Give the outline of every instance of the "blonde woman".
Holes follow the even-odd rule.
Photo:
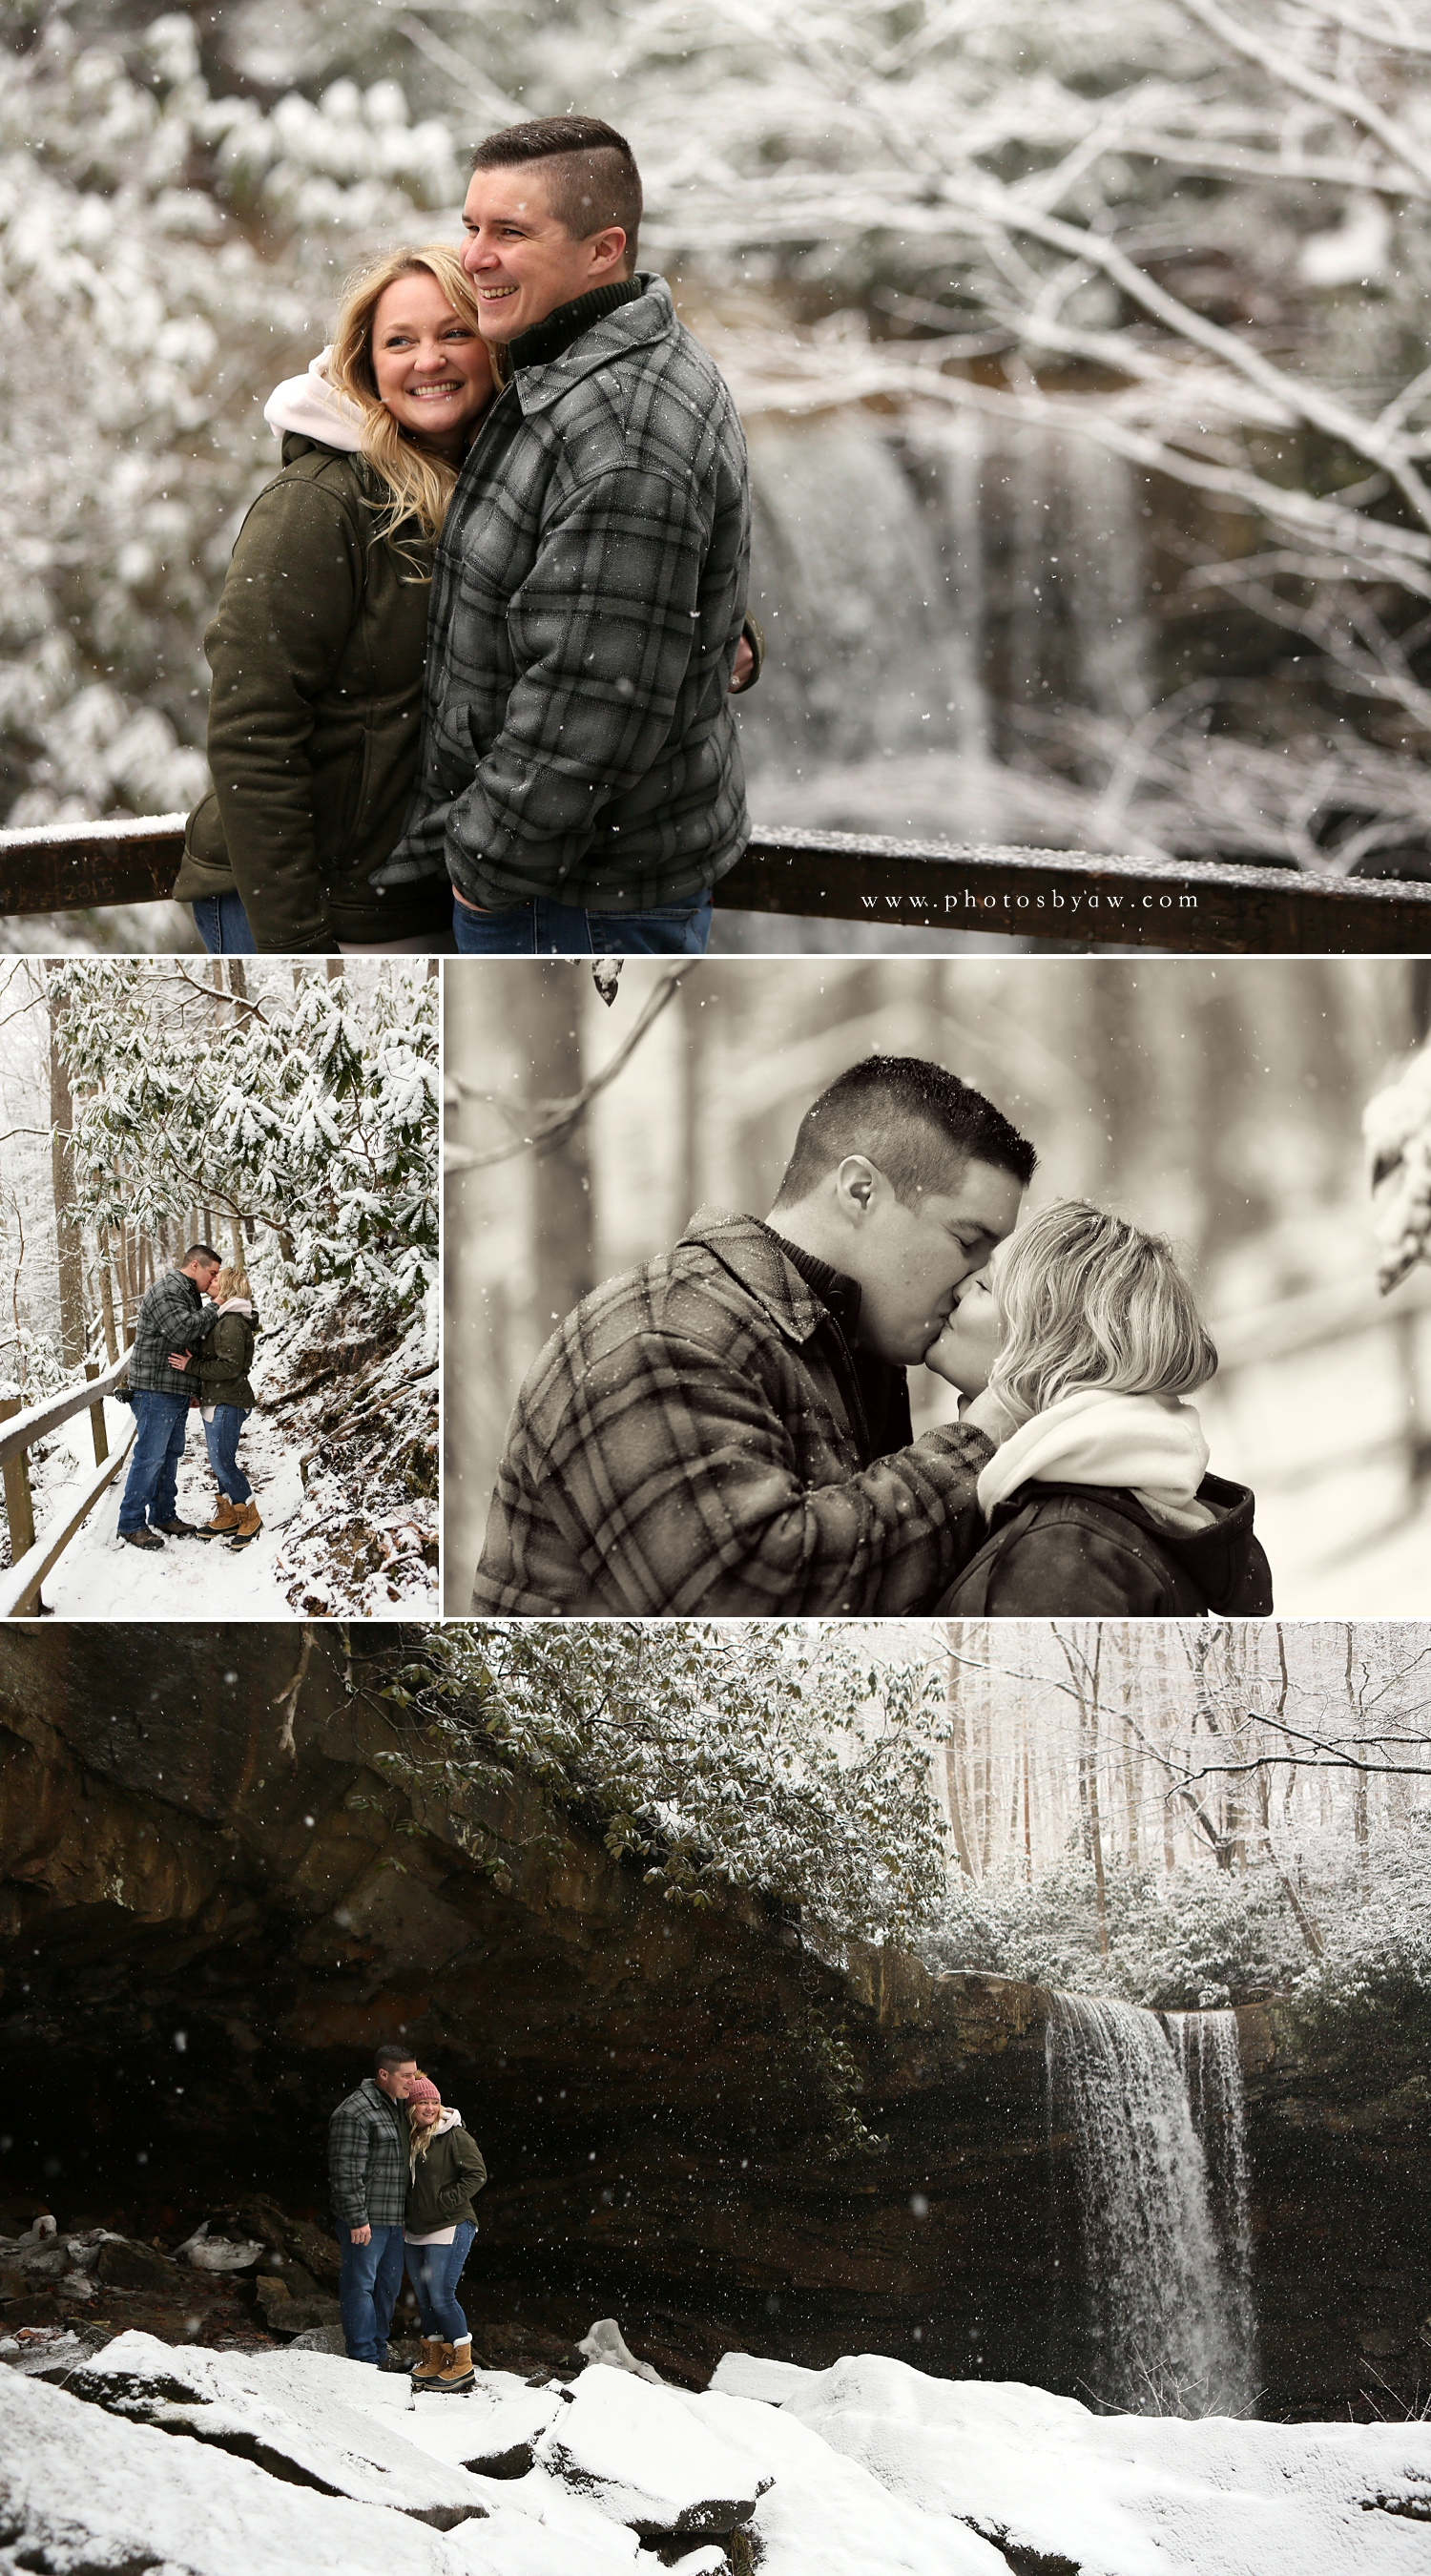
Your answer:
[[[213,674],[207,748],[214,787],[190,818],[175,896],[191,903],[207,949],[232,952],[425,953],[451,945],[450,892],[444,881],[379,891],[370,876],[399,838],[415,768],[433,550],[461,462],[495,390],[471,284],[447,245],[388,253],[350,281],[331,350],[271,396],[265,415],[282,440],[282,466],[251,507],[238,536],[222,601],[204,641]]]
[[[1253,1495],[1206,1473],[1209,1452],[1192,1398],[1216,1374],[1217,1353],[1167,1241],[1084,1203],[1065,1202],[1044,1210],[1005,1242],[967,1290],[926,1362],[967,1394],[986,1386],[1002,1405],[1009,1433],[978,1477],[978,1499],[990,1536],[937,1607],[939,1613],[1007,1617],[1265,1615],[1272,1607],[1269,1569],[1253,1530]]]
[[[205,1540],[224,1535],[233,1549],[245,1547],[257,1537],[262,1526],[248,1478],[237,1462],[237,1447],[247,1415],[256,1402],[249,1377],[259,1325],[248,1277],[240,1265],[226,1265],[219,1270],[210,1292],[218,1314],[212,1330],[199,1347],[195,1357],[202,1421],[209,1460],[221,1493],[213,1518],[194,1534]]]
[[[487,2180],[484,2160],[456,2110],[443,2105],[439,2088],[426,2076],[417,2076],[407,2095],[410,2171],[404,2225],[407,2268],[418,2302],[424,2349],[411,2375],[415,2389],[445,2392],[471,2387],[474,2378],[470,2329],[456,2298],[456,2288],[475,2234],[474,2197]]]

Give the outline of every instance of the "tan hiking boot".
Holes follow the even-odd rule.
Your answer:
[[[430,2384],[436,2390],[447,2392],[462,2392],[474,2386],[471,2340],[470,2336],[459,2343],[443,2346],[442,2366]]]
[[[240,1516],[237,1507],[226,1497],[220,1496],[210,1522],[196,1530],[194,1534],[203,1539],[230,1534],[236,1530]]]
[[[448,2350],[441,2338],[423,2338],[421,2340],[421,2358],[413,2368],[410,2375],[414,2383],[420,2385],[429,2383],[436,2378],[443,2365],[444,2356]]]
[[[251,1543],[260,1534],[262,1523],[255,1503],[251,1498],[239,1508],[227,1542],[230,1550],[241,1548]]]

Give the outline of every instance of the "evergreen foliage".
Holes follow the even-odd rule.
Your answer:
[[[498,1757],[536,1777],[552,1795],[594,1812],[611,1853],[634,1860],[671,1903],[709,1906],[723,1889],[752,1889],[837,1936],[908,1940],[932,1914],[944,1885],[943,1822],[929,1786],[927,1731],[931,1679],[922,1666],[876,1666],[856,1632],[838,1626],[496,1622],[434,1633],[425,1663],[407,1668],[390,1690],[428,1720],[425,1755],[457,1786],[470,1765]]]
[[[222,1000],[188,972],[78,959],[56,969],[61,1038],[74,1096],[73,1161],[77,1219],[103,1227],[184,1225],[197,1207],[264,1239],[282,1285],[330,1303],[345,1297],[376,1317],[414,1308],[437,1278],[437,986],[414,971],[375,980],[365,992],[353,977],[307,973],[285,994],[286,975],[269,983],[260,1002]]]

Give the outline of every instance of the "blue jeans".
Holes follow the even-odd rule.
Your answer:
[[[186,1441],[189,1394],[176,1397],[142,1389],[134,1395],[133,1404],[138,1426],[117,1526],[121,1535],[139,1531],[148,1522],[158,1527],[176,1516],[177,1468]]]
[[[199,899],[190,906],[206,950],[213,954],[257,954],[256,946],[241,898],[236,890],[230,889],[219,895]]]
[[[215,1405],[212,1421],[205,1420],[203,1426],[210,1465],[223,1495],[233,1504],[240,1505],[251,1499],[252,1487],[244,1472],[237,1464],[236,1451],[248,1408],[225,1404]]]
[[[452,2343],[468,2340],[470,2329],[454,2294],[476,2231],[471,2221],[457,2224],[453,2244],[406,2245],[406,2266],[418,2303],[423,2336]]]
[[[486,913],[454,900],[453,913],[457,951],[462,954],[575,956],[635,953],[705,953],[710,936],[712,913],[710,893],[688,902],[631,913],[599,913],[544,898]]]
[[[341,2248],[339,2304],[346,2351],[350,2359],[380,2367],[385,2357],[392,2313],[403,2277],[404,2235],[401,2223],[372,2227],[367,2245],[354,2245],[347,2225],[335,2229]]]

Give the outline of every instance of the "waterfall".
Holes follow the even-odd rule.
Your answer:
[[[1199,2416],[1245,2412],[1254,2397],[1251,2295],[1246,2262],[1246,2178],[1233,2015],[1183,2014],[1174,2038],[1155,2013],[1124,2004],[1056,1994],[1046,2036],[1051,2110],[1072,2128],[1092,2353],[1086,2382],[1097,2398],[1121,2412]]]
[[[1238,2354],[1241,2373],[1250,2390],[1256,2365],[1255,2315],[1251,2281],[1251,2230],[1245,2111],[1240,2050],[1235,2013],[1229,2010],[1170,2012],[1164,2016],[1205,2164],[1210,2205],[1221,2255],[1226,2319]]]

